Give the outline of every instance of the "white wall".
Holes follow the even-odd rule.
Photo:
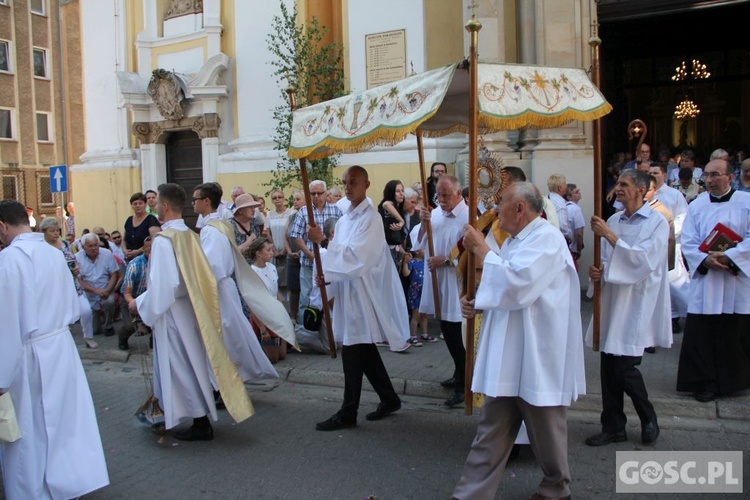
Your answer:
[[[279,14],[278,2],[265,0],[235,0],[236,36],[236,59],[233,63],[233,69],[236,73],[237,88],[235,89],[238,105],[238,137],[259,136],[270,139],[275,127],[272,117],[272,109],[283,102],[279,92],[279,85],[286,87],[286,81],[278,85],[271,75],[274,67],[269,64],[272,57],[266,40],[270,31],[272,17]],[[293,9],[293,0],[283,0],[289,9]]]
[[[370,34],[401,29],[406,29],[406,51],[407,77],[410,73],[412,61],[415,73],[421,73],[425,71],[424,5],[424,0],[380,0],[378,1],[349,1],[348,6],[348,39],[346,45],[346,57],[348,57],[352,94],[366,89],[366,63],[365,36]]]
[[[126,70],[125,50],[123,41],[125,36],[123,21],[122,0],[81,0],[82,41],[86,131],[86,151],[99,150],[115,150],[128,147],[128,125],[125,110],[118,108],[119,95],[115,72]]]

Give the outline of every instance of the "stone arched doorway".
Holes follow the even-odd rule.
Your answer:
[[[166,172],[167,182],[179,184],[185,191],[187,195],[187,203],[183,211],[183,217],[187,225],[194,229],[197,217],[193,210],[191,201],[194,187],[203,182],[202,150],[201,139],[194,130],[183,130],[169,133],[166,139]]]

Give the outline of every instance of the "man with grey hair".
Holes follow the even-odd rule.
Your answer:
[[[549,190],[547,197],[554,205],[558,221],[559,228],[569,245],[575,240],[575,231],[571,222],[567,207],[566,201],[564,197],[567,190],[567,182],[565,177],[560,174],[552,174],[547,181],[547,186]]]
[[[531,183],[515,182],[504,191],[500,203],[494,208],[501,229],[510,234],[498,251],[492,251],[481,232],[467,225],[463,243],[483,265],[482,278],[474,300],[460,299],[463,317],[471,318],[479,311],[484,311],[471,390],[485,395],[475,438],[458,484],[452,493],[455,500],[494,498],[514,442],[522,423],[526,423],[530,443],[544,474],[534,499],[569,498],[571,478],[567,453],[567,407],[586,391],[580,316],[580,283],[566,242],[559,231],[541,217],[543,198]]]
[[[312,288],[312,269],[314,258],[313,245],[308,236],[309,217],[306,204],[297,213],[290,236],[302,253],[300,260],[300,294],[299,307],[297,313],[297,322],[301,324],[305,308],[309,305],[310,295]],[[314,221],[317,226],[322,226],[329,217],[342,217],[342,211],[335,205],[327,202],[326,197],[327,184],[321,180],[315,180],[309,183],[310,195],[312,199]]]
[[[412,250],[425,250],[425,267],[419,313],[439,315],[441,331],[454,364],[454,371],[452,377],[441,382],[442,387],[453,388],[453,393],[443,404],[450,409],[464,404],[465,362],[466,353],[463,342],[461,318],[459,278],[455,267],[457,263],[451,259],[451,252],[464,234],[464,228],[468,221],[468,207],[463,199],[461,184],[455,176],[441,175],[436,187],[436,193],[439,207],[433,210],[428,207],[422,207],[420,215],[422,223],[411,231]],[[430,251],[426,235],[426,224],[432,225],[433,244],[434,256]],[[435,305],[432,276],[434,272],[437,276],[438,292],[440,311]]]
[[[100,247],[100,238],[94,233],[88,233],[81,238],[82,248],[76,254],[76,260],[80,268],[79,281],[86,294],[94,314],[94,333],[100,333],[101,327],[101,321],[99,311],[103,312],[105,317],[104,330],[105,336],[114,335],[115,290],[119,276],[119,267],[111,251]]]
[[[671,320],[671,307],[668,276],[668,251],[669,223],[644,200],[650,185],[650,179],[644,171],[630,169],[623,172],[616,185],[615,192],[618,201],[623,204],[624,210],[611,216],[607,222],[593,215],[590,226],[597,237],[602,239],[601,266],[589,266],[589,278],[602,283],[601,294],[602,308],[600,344],[601,348],[600,367],[602,394],[601,432],[586,439],[587,446],[598,446],[627,440],[623,396],[630,396],[641,423],[641,441],[645,444],[654,444],[660,432],[655,411],[649,399],[642,375],[638,369],[645,349],[652,346],[670,347],[672,343]],[[588,345],[593,345],[593,320],[589,326],[586,337]]]

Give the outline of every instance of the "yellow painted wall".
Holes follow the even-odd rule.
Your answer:
[[[137,49],[135,42],[137,36],[144,30],[144,19],[143,4],[142,0],[127,0],[125,7],[127,37],[126,46],[130,48],[127,55],[127,70],[131,72],[138,72],[138,66]]]
[[[122,231],[126,218],[132,214],[129,202],[130,195],[140,190],[140,170],[132,168],[120,168],[118,169],[82,172],[75,172],[75,181],[79,187],[76,191],[76,229],[78,237],[84,228],[91,229],[95,226],[103,226],[107,232],[117,229]],[[99,207],[99,209],[91,209],[91,207]],[[82,207],[88,207],[85,211]]]
[[[221,38],[221,51],[229,57],[232,66],[236,65],[236,33],[234,4],[235,0],[221,0],[221,23],[223,28],[223,32]],[[238,131],[239,118],[237,97],[237,92],[230,92],[228,99],[232,108],[234,126],[234,139],[239,136]],[[230,89],[237,89],[237,72],[233,69],[231,73],[232,80]]]
[[[151,71],[159,67],[159,56],[165,54],[177,53],[180,52],[198,47],[202,47],[204,52],[203,57],[204,63],[207,58],[207,42],[205,38],[192,40],[171,44],[166,46],[154,47],[151,49],[152,57],[152,66]]]
[[[425,8],[425,26],[426,70],[435,69],[459,61],[464,57],[463,48],[463,39],[464,35],[462,3],[454,0],[430,0],[428,8]]]

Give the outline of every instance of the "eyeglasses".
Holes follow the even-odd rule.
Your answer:
[[[284,197],[282,196],[273,196],[272,199],[284,199]]]
[[[193,197],[192,200],[193,204],[194,203],[197,201],[199,201],[204,199],[207,197]]]
[[[702,178],[704,179],[708,178],[715,179],[719,177],[728,175],[727,173],[713,172],[705,172],[707,173],[703,173]]]

